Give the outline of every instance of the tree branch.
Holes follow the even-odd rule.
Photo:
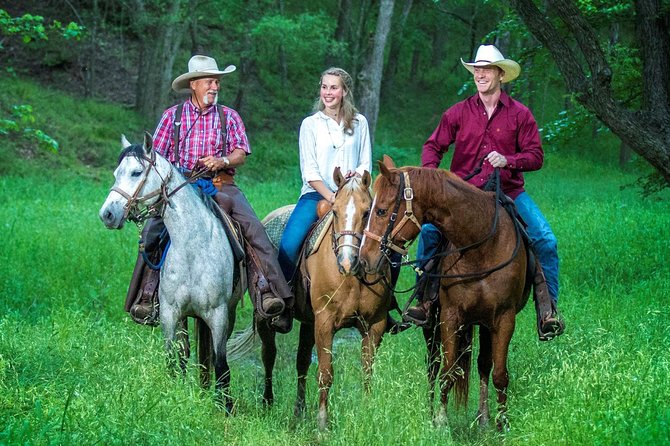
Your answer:
[[[575,5],[573,0],[551,0],[552,5],[554,5],[556,13],[566,25],[571,32],[578,44],[590,69],[593,81],[592,86],[601,89],[610,89],[612,75],[612,71],[598,42],[598,38],[594,30]]]
[[[537,8],[532,0],[509,0],[510,5],[515,9],[534,36],[553,54],[557,65],[567,84],[569,89],[579,94],[586,96],[590,95],[589,83],[575,55],[564,39],[557,30],[541,12]]]

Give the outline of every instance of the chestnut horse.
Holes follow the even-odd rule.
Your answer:
[[[305,404],[305,380],[311,360],[312,347],[316,344],[318,363],[319,409],[317,417],[318,426],[322,430],[328,427],[328,394],[333,382],[332,350],[334,334],[342,328],[355,327],[362,336],[361,356],[365,379],[365,389],[369,390],[373,359],[386,328],[386,316],[391,304],[391,296],[388,284],[391,270],[387,267],[380,269],[381,273],[365,274],[359,266],[359,249],[372,200],[369,189],[372,180],[368,172],[346,179],[337,167],[334,172],[334,179],[338,187],[332,209],[332,221],[327,229],[327,234],[317,242],[298,270],[295,280],[295,318],[301,322],[297,358],[298,385],[295,415],[303,414]],[[257,322],[258,331],[262,341],[262,357],[265,369],[265,385],[264,398],[267,403],[272,402],[272,373],[276,351],[273,332]],[[263,223],[268,223],[268,215]]]
[[[386,328],[386,317],[392,300],[387,284],[391,273],[389,268],[382,269],[371,275],[364,274],[359,265],[359,251],[372,200],[369,189],[371,179],[367,170],[362,177],[356,176],[345,179],[337,167],[333,175],[338,188],[332,208],[333,218],[329,241],[325,238],[315,253],[307,258],[304,270],[311,284],[308,291],[315,319],[315,339],[318,361],[319,402],[318,423],[320,429],[326,429],[328,421],[327,403],[329,390],[333,381],[332,352],[334,334],[342,328],[355,327],[362,336],[361,358],[365,378],[364,389],[369,390],[373,359]]]
[[[361,261],[371,274],[385,267],[391,250],[403,252],[407,243],[417,237],[423,223],[434,223],[450,241],[441,263],[438,323],[434,329],[424,328],[428,351],[428,368],[431,408],[439,365],[441,341],[442,363],[440,373],[441,407],[434,421],[438,426],[447,422],[446,408],[450,389],[456,384],[456,403],[465,403],[467,399],[473,331],[474,325],[479,325],[480,350],[477,362],[480,380],[478,419],[481,427],[489,422],[488,395],[489,377],[493,368],[493,383],[497,393],[498,411],[497,424],[499,429],[507,428],[506,411],[508,379],[507,360],[509,344],[514,331],[516,314],[526,305],[530,291],[530,284],[527,280],[527,251],[521,235],[510,215],[499,204],[494,193],[480,190],[446,170],[411,167],[395,168],[391,159],[385,156],[374,186],[375,197],[360,251]]]

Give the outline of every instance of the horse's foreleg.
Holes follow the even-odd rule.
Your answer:
[[[211,383],[212,348],[212,341],[211,332],[205,321],[199,318],[195,319],[195,331],[197,335],[197,351],[199,368],[200,382],[202,388],[207,389],[210,387]]]
[[[509,345],[515,326],[515,312],[510,312],[500,317],[497,329],[492,331],[492,357],[494,366],[493,371],[493,383],[497,393],[498,413],[496,420],[496,424],[499,431],[509,430],[509,425],[506,414],[507,392],[509,381],[507,365],[507,361]]]
[[[273,371],[277,352],[275,340],[275,331],[270,328],[267,321],[256,319],[256,326],[262,342],[261,356],[264,368],[265,377],[264,378],[264,385],[263,400],[266,405],[270,405],[274,402],[273,387]]]
[[[488,402],[488,387],[489,379],[492,367],[491,334],[489,329],[483,326],[479,327],[480,349],[477,361],[479,376],[479,403],[477,416],[480,428],[488,424],[490,418]]]
[[[361,357],[362,367],[364,374],[364,388],[366,392],[370,392],[371,380],[373,369],[374,356],[381,342],[386,323],[385,319],[382,320],[370,326],[366,332],[361,331],[362,339]]]
[[[218,406],[223,406],[228,414],[232,414],[233,406],[232,399],[229,394],[230,380],[230,369],[228,364],[226,355],[227,329],[227,323],[222,323],[224,314],[217,314],[207,323],[210,327],[213,342],[214,358],[214,367],[216,380],[215,387],[215,400]]]
[[[326,430],[328,423],[328,411],[327,407],[329,390],[332,385],[333,379],[332,354],[332,347],[334,331],[333,324],[327,316],[325,317],[317,317],[315,324],[315,339],[318,361],[319,408],[317,419],[320,430]]]
[[[311,361],[312,351],[315,343],[314,336],[314,326],[306,322],[301,322],[300,326],[299,343],[296,358],[297,382],[297,396],[294,409],[294,415],[297,417],[302,415],[305,409],[306,379]]]
[[[176,362],[177,352],[176,340],[177,334],[177,325],[179,322],[178,316],[176,310],[166,305],[163,305],[160,314],[161,326],[163,331],[167,358],[167,363],[168,369],[171,373],[176,374],[177,366],[177,360]]]

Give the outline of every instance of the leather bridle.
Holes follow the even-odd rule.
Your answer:
[[[381,236],[364,229],[364,235],[380,243],[380,249],[385,257],[390,258],[391,250],[406,256],[408,251],[406,246],[411,240],[404,240],[399,244],[395,242],[395,238],[408,222],[412,223],[421,231],[421,225],[416,218],[413,212],[412,205],[412,201],[414,197],[413,189],[411,187],[409,176],[407,172],[399,172],[399,186],[395,201],[394,208],[392,212],[384,234]],[[405,212],[396,226],[396,222],[400,205],[404,199],[405,205]]]
[[[150,156],[142,155],[137,158],[147,162],[149,166],[145,170],[143,175],[138,185],[132,195],[115,186],[110,189],[118,193],[128,201],[124,206],[124,211],[123,220],[127,219],[136,223],[141,223],[150,218],[163,216],[165,211],[166,206],[170,204],[170,198],[184,186],[193,182],[204,175],[208,171],[204,170],[196,172],[170,192],[167,189],[172,173],[172,168],[164,179],[156,167],[156,155],[154,150],[150,150]],[[142,196],[139,195],[147,180],[151,170],[154,170],[161,179],[161,184],[157,189]],[[156,201],[148,205],[145,204],[156,196],[160,197]]]

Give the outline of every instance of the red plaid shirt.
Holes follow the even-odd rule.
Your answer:
[[[247,154],[251,153],[244,125],[238,113],[233,109],[223,106],[223,116],[226,120],[225,127],[227,132],[226,147],[223,147],[222,128],[220,118],[215,106],[207,107],[202,114],[189,98],[183,105],[180,131],[179,152],[179,166],[192,171],[199,159],[206,156],[224,157],[228,155],[236,148],[244,150]],[[164,112],[153,136],[154,149],[172,163],[176,165],[176,158],[174,148],[173,127],[177,104]],[[230,168],[225,171],[233,176],[236,169]]]

